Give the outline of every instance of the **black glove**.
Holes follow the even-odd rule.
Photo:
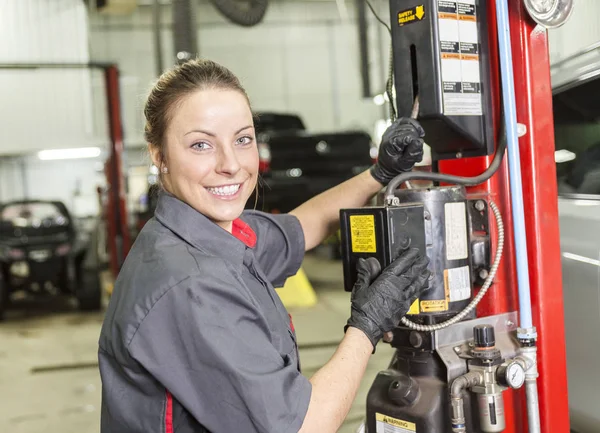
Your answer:
[[[399,118],[391,125],[387,129],[383,135],[379,150],[377,163],[371,169],[371,173],[374,178],[383,185],[387,185],[390,181],[400,173],[409,171],[413,168],[414,164],[421,161],[423,157],[423,137],[426,135],[423,129],[417,121],[410,118]]]
[[[391,264],[385,268],[378,278],[372,283],[368,264],[365,259],[359,259],[357,264],[358,278],[352,290],[351,315],[344,330],[351,326],[362,330],[367,336],[375,348],[376,345],[385,333],[394,329],[409,310],[412,304],[428,287],[428,281],[430,273],[427,269],[429,262],[427,257],[422,257],[417,249],[413,248],[404,252]]]

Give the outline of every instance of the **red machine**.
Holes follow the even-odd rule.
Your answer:
[[[517,0],[412,1],[390,0],[395,77],[397,117],[417,114],[436,162],[432,175],[413,173],[399,176],[387,189],[381,207],[345,210],[342,215],[342,237],[346,288],[352,286],[354,262],[360,257],[379,261],[382,268],[390,262],[397,247],[408,244],[419,247],[430,257],[433,275],[428,293],[418,300],[397,330],[391,343],[397,350],[389,368],[377,376],[368,395],[366,431],[374,433],[393,431],[422,433],[445,432],[536,432],[569,433],[565,343],[550,72],[546,29],[539,22],[554,26],[568,17],[571,2],[541,2]],[[397,189],[405,181],[424,178],[436,183],[428,189]]]

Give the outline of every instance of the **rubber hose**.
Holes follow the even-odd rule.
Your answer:
[[[212,3],[222,15],[235,24],[247,27],[254,26],[262,21],[268,8],[269,0],[251,0],[244,2],[233,0],[211,0]]]

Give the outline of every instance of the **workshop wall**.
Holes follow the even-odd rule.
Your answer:
[[[51,161],[42,161],[33,156],[0,158],[0,202],[6,201],[26,199],[59,200],[65,203],[71,213],[79,217],[96,216],[99,211],[97,187],[106,185],[101,158]]]
[[[19,153],[51,148],[80,147],[96,141],[92,113],[91,76],[88,70],[60,69],[17,70],[7,68],[8,64],[37,63],[87,63],[89,59],[86,7],[82,0],[1,0],[0,8],[0,66],[0,115],[3,121],[0,131],[0,155]]]
[[[273,110],[300,113],[312,131],[360,128],[372,133],[375,121],[385,115],[384,108],[376,106],[371,98],[362,98],[360,79],[358,37],[353,2],[315,1],[285,1],[271,2],[264,22],[254,27],[244,28],[227,22],[210,4],[204,2],[197,4],[198,38],[200,55],[222,63],[240,76],[251,98],[254,110]],[[95,61],[113,61],[118,63],[122,73],[121,85],[127,145],[142,145],[143,118],[142,113],[143,100],[156,74],[151,6],[140,6],[134,14],[121,16],[109,16],[94,14],[90,17],[91,56]],[[384,88],[384,80],[390,42],[387,31],[369,14],[371,55],[370,61],[373,93],[381,93]],[[162,45],[166,68],[174,63],[171,12],[171,5],[162,7]],[[374,1],[375,7],[381,11],[382,19],[389,20],[386,1]]]

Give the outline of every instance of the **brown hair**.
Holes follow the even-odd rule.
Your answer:
[[[165,154],[165,146],[164,139],[166,131],[171,120],[173,107],[185,97],[199,90],[213,89],[232,90],[237,91],[244,95],[250,106],[249,99],[245,90],[236,76],[228,69],[212,61],[203,59],[195,59],[173,68],[163,73],[152,89],[145,104],[144,113],[146,121],[144,134],[146,142],[153,147],[158,147],[162,165]]]

